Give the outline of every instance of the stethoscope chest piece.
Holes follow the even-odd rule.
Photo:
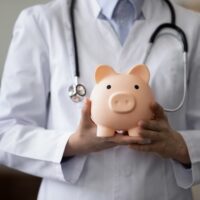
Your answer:
[[[85,86],[84,86],[81,84],[74,84],[70,86],[68,90],[69,97],[70,97],[73,102],[78,103],[82,101],[86,95],[86,90]]]

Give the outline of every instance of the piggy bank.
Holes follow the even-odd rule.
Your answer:
[[[129,136],[137,136],[137,124],[139,120],[148,120],[153,118],[153,114],[149,106],[154,102],[154,97],[151,89],[148,84],[150,77],[150,73],[146,65],[141,64],[133,67],[126,73],[121,74],[114,71],[111,66],[103,65],[99,66],[96,70],[95,74],[95,78],[96,84],[91,94],[91,117],[94,122],[97,126],[97,137],[110,137],[114,135],[117,131],[127,131]]]

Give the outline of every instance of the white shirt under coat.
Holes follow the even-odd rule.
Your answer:
[[[54,0],[47,4],[35,6],[25,10],[21,13],[16,23],[11,44],[6,62],[2,81],[0,99],[0,163],[43,178],[38,199],[43,200],[143,200],[192,200],[190,187],[194,184],[200,182],[200,89],[200,42],[199,38],[200,28],[200,15],[175,5],[178,25],[182,27],[188,37],[189,45],[188,94],[183,108],[179,111],[168,115],[171,126],[181,132],[187,144],[193,168],[187,170],[179,163],[169,159],[164,159],[154,154],[137,152],[126,147],[118,147],[84,156],[77,156],[65,162],[61,163],[65,146],[70,134],[74,132],[79,122],[82,104],[72,103],[67,92],[68,88],[73,82],[73,72],[74,68],[72,54],[71,30],[68,11],[70,4],[70,0]],[[145,20],[139,20],[135,22],[123,47],[121,45],[115,33],[108,22],[97,18],[100,8],[97,2],[93,0],[82,1],[78,0],[75,13],[81,78],[80,80],[87,88],[89,96],[94,84],[93,76],[96,66],[103,63],[113,66],[118,71],[125,71],[132,66],[142,62],[148,45],[148,41],[150,36],[159,24],[170,21],[169,8],[160,0],[145,0],[142,10]],[[171,99],[170,103],[176,102],[182,91],[182,67],[181,47],[171,36],[165,36],[157,42],[147,64],[151,72],[151,85],[159,100]],[[159,84],[164,78],[166,84]]]

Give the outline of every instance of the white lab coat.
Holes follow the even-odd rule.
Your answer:
[[[176,6],[177,22],[185,31],[189,42],[189,66],[187,75],[188,81],[188,91],[186,101],[180,111],[168,115],[171,125],[181,132],[187,144],[192,163],[192,169],[186,169],[178,162],[168,159],[164,159],[152,153],[143,153],[132,150],[127,147],[119,147],[83,156],[76,156],[65,162],[61,162],[65,146],[70,134],[74,132],[80,119],[81,104],[72,103],[67,92],[69,85],[73,83],[73,57],[69,12],[70,0],[54,0],[47,4],[33,7],[22,12],[16,23],[11,44],[5,66],[1,88],[0,105],[0,162],[6,165],[37,176],[43,177],[38,199],[43,200],[162,200],[191,200],[191,185],[200,182],[200,86],[200,42],[199,38],[200,32],[200,15]],[[94,85],[93,76],[96,66],[103,63],[111,65],[118,71],[125,71],[133,65],[142,62],[148,45],[148,40],[154,29],[160,24],[170,20],[168,7],[162,1],[154,0],[146,0],[143,7],[145,20],[140,20],[135,22],[124,46],[122,47],[114,31],[106,21],[97,18],[100,8],[95,0],[77,1],[77,6],[75,10],[76,26],[81,77],[80,82],[86,85],[89,95]],[[151,72],[151,85],[158,99],[169,104],[180,100],[182,94],[183,74],[181,51],[181,46],[173,37],[166,35],[158,40],[147,63]]]

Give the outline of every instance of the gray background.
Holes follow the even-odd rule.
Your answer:
[[[2,73],[4,64],[5,62],[6,56],[11,38],[12,34],[13,26],[15,22],[17,17],[22,9],[23,9],[32,5],[37,4],[48,2],[48,0],[0,0],[0,78]]]
[[[14,23],[21,10],[27,7],[35,4],[44,3],[48,2],[48,0],[0,0],[0,79],[2,73],[5,60],[12,34],[12,31]],[[200,11],[200,1],[198,0],[173,0],[179,3],[183,4],[193,9],[198,10]],[[200,200],[200,187],[198,186],[199,187],[194,187],[193,189],[195,196],[195,200]]]

